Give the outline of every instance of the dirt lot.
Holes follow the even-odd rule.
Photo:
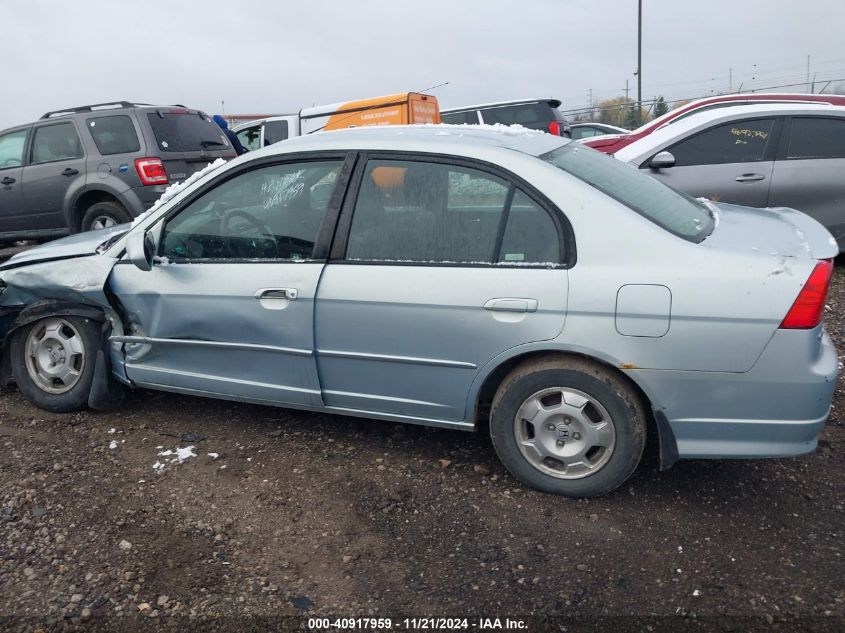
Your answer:
[[[118,412],[52,415],[32,407],[16,392],[0,397],[0,628],[7,630],[63,629],[272,630],[305,623],[279,616],[435,616],[567,616],[570,622],[532,620],[531,628],[622,631],[699,630],[845,630],[845,565],[842,541],[845,516],[845,384],[840,377],[834,411],[815,453],[800,458],[762,461],[682,462],[660,474],[652,456],[618,492],[597,500],[573,501],[533,492],[519,485],[499,464],[488,439],[480,435],[137,391]],[[845,349],[845,261],[839,261],[826,322],[840,349]],[[159,453],[193,445],[196,456],[179,463]]]

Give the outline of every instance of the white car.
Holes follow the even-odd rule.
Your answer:
[[[613,154],[616,158],[640,168],[668,185],[697,197],[755,207],[791,207],[803,211],[823,224],[837,240],[841,252],[845,249],[845,107],[825,104],[759,104],[719,108],[690,115],[632,143]]]

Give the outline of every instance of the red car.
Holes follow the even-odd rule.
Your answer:
[[[583,144],[608,154],[613,154],[630,144],[662,127],[690,114],[715,108],[764,102],[771,103],[787,103],[791,102],[814,103],[827,103],[841,106],[845,106],[845,95],[766,93],[748,93],[724,95],[696,100],[669,112],[647,123],[627,134],[607,135],[583,141]]]

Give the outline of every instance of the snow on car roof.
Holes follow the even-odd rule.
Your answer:
[[[794,114],[830,114],[836,116],[845,116],[845,107],[826,104],[804,104],[763,103],[759,104],[730,106],[707,110],[691,114],[665,127],[661,128],[621,149],[614,154],[617,159],[637,165],[643,159],[650,156],[657,150],[698,130],[716,123],[721,123],[752,116],[771,114],[789,115]]]
[[[352,149],[370,150],[421,151],[463,155],[473,148],[484,151],[494,148],[513,150],[533,156],[538,156],[570,143],[570,139],[523,127],[519,125],[467,125],[426,124],[401,126],[397,125],[349,128],[327,132],[320,132],[290,139],[249,153],[250,157],[260,154],[269,155],[313,150]]]

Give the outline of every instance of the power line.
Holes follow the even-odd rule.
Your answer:
[[[804,80],[799,82],[747,89],[746,92],[751,93],[789,87],[802,86],[807,85]],[[561,113],[574,115],[583,113],[587,113],[593,108],[580,106],[579,107],[559,110]],[[631,105],[630,100],[626,99],[624,103],[605,106],[598,108],[605,110],[612,110],[626,108]],[[845,77],[840,78],[826,79],[819,79],[814,81],[814,83],[826,83],[825,87],[831,83],[836,82],[845,81]],[[676,103],[680,101],[689,101],[707,97],[713,95],[700,95],[698,96],[676,99],[666,103]],[[658,100],[656,99],[643,100],[642,105],[648,104],[652,105]],[[723,93],[726,94],[736,94],[734,93]]]

